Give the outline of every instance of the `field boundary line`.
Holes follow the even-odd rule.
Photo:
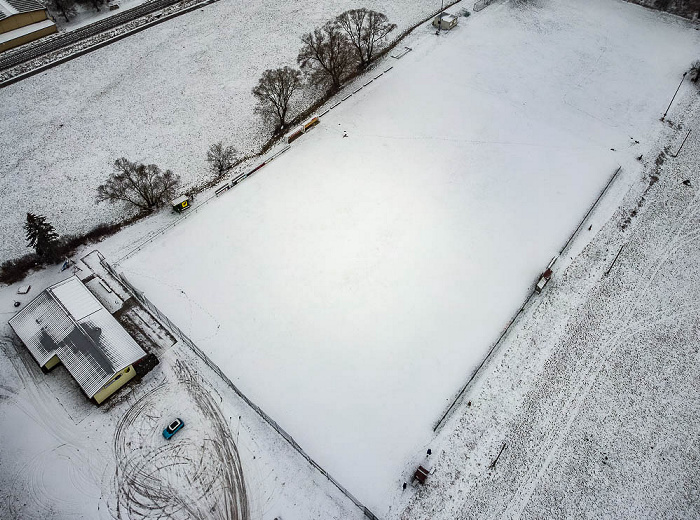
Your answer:
[[[461,400],[473,382],[502,343],[505,337],[532,299],[537,293],[533,290],[526,298],[522,305],[509,321],[499,337],[492,345],[485,356],[460,389],[446,410],[433,427],[433,432],[437,432],[444,424],[446,420],[454,410],[456,406]],[[614,181],[622,169],[619,165],[618,168],[606,184],[577,226],[553,261],[550,265],[553,265],[557,258],[560,257],[571,243]]]
[[[198,357],[248,405],[255,412],[284,439],[308,462],[359,508],[369,520],[380,520],[375,515],[303,450],[301,446],[275,421],[258,406],[249,399],[209,357],[178,327],[140,291],[128,281],[124,274],[118,272],[109,264],[101,253],[97,251],[100,263],[110,275],[123,284],[127,291],[167,328]]]

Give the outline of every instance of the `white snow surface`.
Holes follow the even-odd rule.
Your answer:
[[[281,3],[269,0],[242,3],[230,0],[222,0],[156,26],[0,90],[0,186],[7,209],[0,219],[0,261],[28,253],[21,230],[27,211],[44,214],[60,234],[84,232],[100,223],[121,220],[125,213],[121,205],[95,204],[96,187],[105,181],[118,157],[169,168],[181,176],[186,187],[209,179],[205,153],[211,144],[222,140],[246,153],[258,148],[268,137],[254,111],[255,101],[251,93],[264,69],[295,65],[301,36],[347,9],[358,7],[349,0],[321,3],[308,0]],[[388,2],[373,0],[362,5],[384,12],[398,25],[397,33],[422,19],[437,7],[428,0]]]
[[[301,520],[316,518],[340,520],[365,518],[363,513],[187,348],[179,343],[156,351],[161,362],[139,382],[132,382],[99,407],[90,402],[63,365],[45,375],[5,321],[0,330],[0,519],[25,519],[83,518],[96,519],[157,517],[178,518],[234,517],[229,499],[237,486],[245,485],[247,512],[237,518]],[[55,267],[31,275],[32,291],[26,296],[16,296],[17,285],[0,289],[0,315],[7,317],[15,313],[12,302],[18,298],[24,305],[47,286],[69,276]],[[186,426],[169,442],[160,433],[175,417],[182,417]],[[244,477],[223,480],[236,461]],[[235,445],[234,458],[222,458],[222,444]]]
[[[398,495],[388,518],[446,520],[461,518],[700,518],[700,435],[700,391],[697,382],[700,377],[700,279],[700,169],[700,99],[696,92],[685,92],[648,159],[643,159],[643,172],[619,205],[605,200],[593,219],[596,236],[563,273],[557,274],[542,294],[531,299],[522,315],[465,394],[459,405],[432,443],[434,472],[425,485]],[[614,215],[599,223],[597,216],[612,209]],[[686,136],[688,141],[674,158]]]
[[[540,9],[512,10],[506,3],[491,6],[439,38],[428,24],[406,43],[415,50],[392,64],[395,68],[323,117],[319,126],[294,144],[289,152],[121,265],[125,274],[199,345],[257,403],[279,422],[317,461],[380,516],[387,513],[392,494],[412,472],[414,457],[429,445],[434,422],[528,294],[538,274],[564,242],[619,164],[638,174],[637,156],[650,149],[658,133],[658,120],[698,46],[698,34],[685,22],[620,2],[597,0],[583,4],[572,1],[540,2]]]
[[[521,483],[514,507],[532,518],[583,510],[598,517],[625,503],[609,488],[608,468],[593,468],[593,459],[621,448],[616,413],[601,423],[594,407],[563,447],[562,470],[548,482],[521,479],[533,471],[538,480],[557,455],[539,439],[571,418],[549,405],[546,416],[530,413],[537,401],[521,399],[553,349],[571,336],[563,334],[568,314],[586,297],[575,277],[590,285],[612,258],[607,241],[587,250],[597,269],[591,275],[585,258],[573,265],[574,274],[560,272],[572,259],[560,259],[541,305],[525,315],[538,318],[516,351],[505,349],[487,375],[472,417],[461,408],[442,437],[434,439],[431,426],[527,294],[537,276],[574,227],[618,163],[625,169],[568,254],[574,256],[604,224],[631,183],[641,178],[640,153],[648,165],[659,150],[659,119],[698,45],[698,34],[681,20],[616,1],[595,0],[582,5],[570,0],[538,3],[543,8],[518,13],[501,4],[491,5],[439,39],[428,26],[406,43],[415,50],[392,64],[397,67],[339,106],[286,154],[216,201],[202,207],[143,252],[124,262],[119,268],[202,347],[247,394],[285,427],[317,461],[380,516],[453,518],[468,508],[478,516],[500,513]],[[211,434],[208,421],[172,369],[180,359],[201,375],[226,416],[240,452],[254,518],[350,518],[359,512],[185,349],[177,345],[163,355],[158,369],[104,408],[92,407],[62,367],[45,376],[8,341],[9,327],[4,325],[0,366],[0,499],[10,517],[35,518],[65,517],[112,518],[115,502],[115,440],[149,448],[162,446],[159,430],[174,415],[182,415],[191,427],[183,431],[182,453],[206,466],[217,461],[202,447]],[[635,471],[676,475],[675,459],[693,462],[693,444],[667,448],[640,460],[624,446],[630,464],[614,466],[616,490],[633,481],[624,498],[650,492]],[[117,234],[98,246],[110,258],[119,258],[141,235],[175,218],[163,212]],[[29,277],[30,295],[16,296],[18,284],[0,289],[0,313],[9,319],[14,298],[24,301],[63,276],[51,268]],[[400,486],[424,458],[426,447],[433,447],[436,470],[425,492],[401,494]],[[499,449],[504,434],[519,447],[505,451],[497,485],[481,470]],[[48,183],[43,191],[83,201],[88,197],[76,184]],[[603,380],[594,396],[612,411],[619,389]],[[116,422],[144,402],[149,404],[125,432],[116,431]],[[696,94],[684,83],[668,119],[677,120],[682,100]],[[670,428],[630,422],[645,439]],[[639,246],[619,261],[628,276],[638,272],[633,261]],[[30,124],[13,137],[15,144],[29,139],[41,151]],[[654,207],[680,213],[684,198],[669,206],[662,192]],[[583,432],[598,432],[580,465]],[[191,497],[185,477],[170,482],[181,496]],[[473,480],[477,489],[472,503],[454,497],[471,491]],[[644,413],[644,400],[635,399],[629,413]],[[523,437],[519,422],[540,421]],[[58,103],[42,117],[58,122]],[[672,509],[671,493],[656,503]],[[677,188],[682,177],[675,176],[663,186]],[[654,357],[643,370],[668,362]],[[590,475],[600,498],[591,501]],[[678,293],[689,278],[681,269]],[[551,322],[546,310],[562,306]],[[566,489],[574,473],[577,492]],[[553,394],[554,405],[569,394]],[[56,160],[69,162],[70,149]],[[683,421],[694,411],[679,410]],[[667,406],[662,392],[657,410]],[[3,243],[12,239],[3,226]]]

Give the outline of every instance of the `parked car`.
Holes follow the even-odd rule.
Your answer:
[[[164,438],[169,440],[173,435],[184,427],[184,423],[181,418],[177,418],[172,422],[163,430],[163,434]]]

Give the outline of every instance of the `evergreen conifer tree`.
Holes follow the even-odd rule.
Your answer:
[[[38,255],[43,259],[51,262],[55,262],[59,260],[58,245],[59,247],[58,239],[59,235],[55,231],[52,225],[48,222],[44,216],[27,213],[27,220],[24,226],[26,233],[26,238],[28,243],[28,247],[33,247]]]

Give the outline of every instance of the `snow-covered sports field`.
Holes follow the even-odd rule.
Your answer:
[[[414,50],[389,64],[395,68],[330,112],[313,132],[294,143],[290,151],[119,266],[128,278],[200,345],[244,392],[282,425],[324,467],[380,516],[387,511],[391,496],[414,468],[408,463],[429,446],[433,424],[531,289],[536,277],[561,246],[619,164],[624,167],[623,184],[641,172],[635,158],[650,149],[657,134],[658,121],[697,47],[699,34],[677,20],[618,1],[596,0],[584,4],[568,0],[520,10],[499,3],[461,22],[456,30],[438,37],[426,26],[405,43]]]
[[[246,154],[258,148],[270,135],[262,130],[251,91],[265,69],[295,65],[302,35],[358,4],[349,0],[331,2],[258,0],[253,2],[221,0],[0,90],[0,185],[6,209],[0,217],[0,261],[27,253],[22,227],[27,211],[44,214],[60,234],[82,233],[101,223],[124,219],[123,207],[95,203],[95,190],[112,171],[113,161],[120,157],[168,168],[181,176],[185,187],[210,179],[205,156],[210,144],[223,140]],[[361,6],[385,12],[401,32],[440,7],[429,0],[403,0],[390,2],[368,1]]]

